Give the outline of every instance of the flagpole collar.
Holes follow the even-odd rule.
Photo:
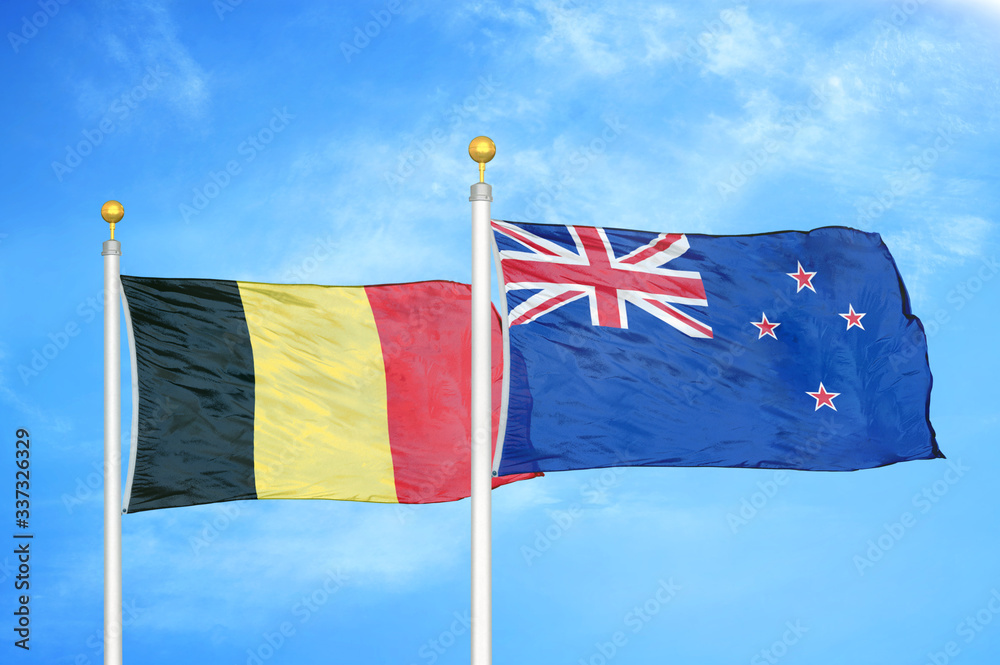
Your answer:
[[[485,164],[490,161],[495,156],[496,150],[495,144],[489,137],[483,136],[478,136],[471,141],[469,147],[469,154],[471,158],[479,164],[480,182],[485,182],[484,177]]]
[[[121,221],[124,215],[124,209],[121,203],[115,200],[109,200],[101,207],[101,216],[110,226],[111,240],[114,240],[115,225]]]

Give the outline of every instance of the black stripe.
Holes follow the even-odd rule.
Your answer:
[[[134,332],[139,391],[138,410],[138,441],[128,512],[242,499],[256,499],[253,459],[254,392],[254,369],[251,343],[237,282],[220,280],[162,279],[121,276]]]

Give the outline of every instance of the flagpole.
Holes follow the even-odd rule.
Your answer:
[[[122,574],[121,551],[121,485],[120,468],[121,450],[120,311],[120,265],[121,245],[114,237],[115,226],[124,216],[123,205],[113,200],[105,203],[101,210],[102,218],[110,224],[111,238],[103,243],[104,271],[104,654],[104,665],[122,665]]]
[[[472,185],[470,199],[472,210],[472,308],[471,335],[472,339],[471,406],[472,447],[471,458],[471,665],[492,665],[491,520],[492,457],[491,426],[491,403],[492,381],[491,350],[490,210],[492,198],[492,187],[484,181],[485,164],[495,155],[495,144],[488,138],[480,135],[470,143],[469,154],[479,165],[479,182]]]

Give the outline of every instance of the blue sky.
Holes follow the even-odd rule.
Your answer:
[[[1000,468],[995,382],[1000,200],[1000,11],[986,3],[952,1],[715,3],[480,2],[97,2],[5,2],[0,15],[4,34],[3,180],[9,209],[0,227],[0,430],[7,453],[1,485],[12,514],[15,430],[27,427],[32,437],[31,651],[13,648],[13,547],[0,547],[0,607],[3,662],[100,663],[102,587],[101,243],[108,235],[98,209],[107,198],[124,202],[122,269],[126,274],[345,284],[469,278],[469,186],[477,177],[466,146],[478,133],[492,136],[499,150],[488,170],[495,218],[726,235],[842,224],[883,234],[927,330],[934,383],[930,416],[948,458],[845,474],[719,469],[628,469],[556,473],[494,492],[494,656],[497,663],[993,663],[1000,648],[1000,561],[995,477]],[[123,518],[126,661],[148,663],[468,663],[469,502],[405,508],[337,502],[259,501],[140,513]]]

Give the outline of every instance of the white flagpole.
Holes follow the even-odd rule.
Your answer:
[[[495,155],[495,144],[488,138],[480,135],[470,143],[469,154],[479,165],[480,181],[471,186],[472,232],[471,410],[472,443],[471,462],[471,665],[492,665],[491,512],[492,467],[491,416],[492,371],[491,362],[491,289],[490,272],[491,256],[490,229],[491,186],[484,181],[485,164]]]
[[[114,239],[115,224],[123,218],[123,208],[118,201],[108,201],[102,206],[101,215],[110,225],[111,239],[103,242],[104,272],[104,660],[105,665],[122,665],[122,574],[121,551],[121,486],[120,469],[121,449],[120,314],[120,243]]]

